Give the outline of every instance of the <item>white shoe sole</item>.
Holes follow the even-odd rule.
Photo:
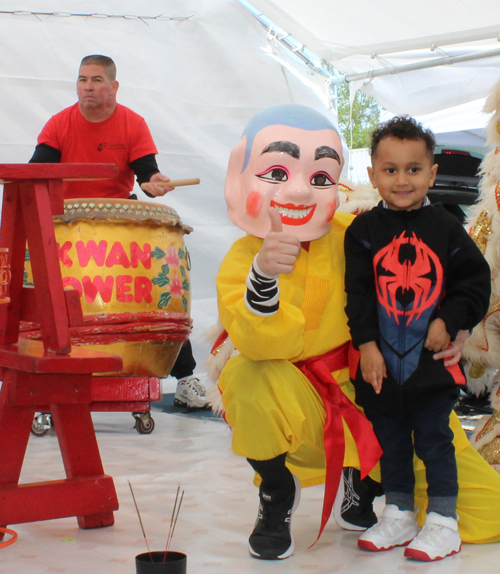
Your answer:
[[[414,538],[409,538],[411,539],[405,541],[386,546],[378,546],[374,543],[370,541],[364,540],[358,540],[358,547],[364,550],[372,551],[373,552],[377,552],[388,551],[396,547],[403,546],[407,546]]]
[[[427,552],[413,548],[406,548],[404,554],[405,557],[420,561],[424,561],[427,562],[441,560],[449,556],[451,556],[461,551],[461,543],[457,549],[453,549],[449,552],[441,556],[431,557]]]
[[[174,406],[184,408],[186,408],[191,411],[208,410],[210,410],[211,406],[208,402],[203,406],[192,406],[188,404],[188,403],[177,398],[174,398]]]

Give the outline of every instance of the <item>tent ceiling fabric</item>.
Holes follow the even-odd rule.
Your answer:
[[[383,107],[393,113],[427,114],[485,97],[500,75],[500,55],[450,65],[370,78],[370,71],[467,54],[499,50],[500,18],[500,3],[489,0],[421,0],[417,2],[405,0],[353,0],[343,3],[326,0],[249,0],[252,5],[300,43],[347,74],[366,73],[366,80],[356,82],[356,87],[375,97]]]

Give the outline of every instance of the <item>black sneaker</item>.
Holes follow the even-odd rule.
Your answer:
[[[377,517],[373,510],[373,501],[375,497],[382,496],[384,492],[382,486],[369,477],[361,481],[359,469],[351,467],[345,467],[343,470],[343,476],[340,482],[333,510],[335,520],[343,529],[359,531],[365,530],[371,527],[377,523]]]
[[[284,559],[292,555],[294,550],[294,544],[291,532],[291,518],[297,507],[300,499],[300,484],[297,478],[293,475],[295,486],[294,492],[283,502],[273,502],[272,497],[260,490],[259,494],[260,500],[258,516],[252,533],[249,538],[249,552],[255,558],[267,560],[277,560]]]

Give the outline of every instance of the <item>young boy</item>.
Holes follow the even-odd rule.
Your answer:
[[[386,506],[378,523],[360,536],[357,546],[372,551],[388,550],[396,546],[407,546],[404,556],[427,561],[440,559],[460,551],[461,541],[458,531],[456,504],[458,489],[453,433],[449,427],[449,417],[459,392],[457,385],[466,383],[459,367],[445,368],[443,361],[433,360],[433,354],[446,348],[461,329],[470,330],[482,319],[488,308],[490,293],[490,271],[485,259],[457,220],[440,206],[431,206],[427,196],[428,189],[433,185],[438,167],[434,162],[434,136],[410,117],[396,117],[379,126],[372,136],[370,180],[383,199],[375,208],[356,217],[345,235],[347,314],[354,348],[359,350],[359,363],[353,372],[357,404],[363,407],[383,450],[381,465],[382,484],[386,495]],[[414,509],[414,487],[413,452],[425,463],[429,500],[425,525],[419,532]]]

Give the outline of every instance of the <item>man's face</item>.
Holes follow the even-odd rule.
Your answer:
[[[84,65],[80,67],[77,83],[77,91],[79,106],[88,109],[93,109],[106,108],[116,104],[116,94],[118,87],[118,82],[109,79],[103,66],[93,65]]]
[[[246,137],[233,149],[229,163],[225,189],[225,196],[231,221],[248,233],[263,238],[270,230],[269,206],[274,207],[280,213],[283,225],[283,231],[295,234],[302,242],[317,239],[329,232],[338,201],[337,187],[342,165],[342,148],[340,138],[334,130],[327,129],[312,131],[278,125],[265,127],[255,137],[249,161],[245,171],[241,174],[246,144]]]

